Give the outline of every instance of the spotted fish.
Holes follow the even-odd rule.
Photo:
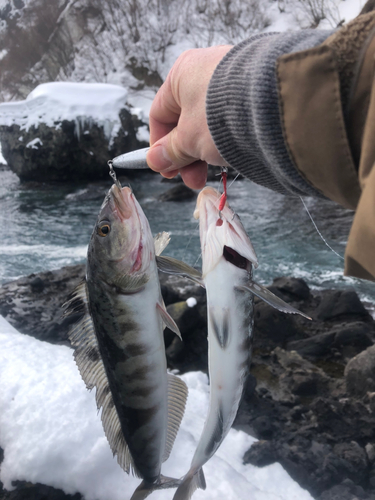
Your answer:
[[[227,204],[219,211],[220,194],[211,187],[206,187],[199,194],[194,215],[199,218],[202,255],[202,276],[207,296],[210,392],[209,412],[204,425],[203,431],[188,472],[184,477],[174,496],[174,500],[188,500],[197,488],[205,489],[206,485],[202,467],[216,452],[233,424],[241,399],[250,364],[253,326],[253,296],[257,295],[277,309],[286,312],[303,314],[281,300],[264,287],[252,281],[252,268],[257,266],[257,258],[250,240],[245,231],[239,218]]]
[[[163,332],[164,324],[179,334],[177,326],[166,310],[162,299],[156,264],[155,247],[160,254],[166,243],[162,238],[154,243],[148,222],[131,189],[114,184],[109,191],[101,208],[88,248],[86,278],[71,295],[65,305],[65,314],[75,314],[80,318],[68,335],[75,350],[74,356],[83,379],[88,389],[96,388],[96,400],[98,408],[102,408],[102,424],[111,449],[121,467],[128,473],[132,472],[143,480],[132,496],[133,500],[145,499],[154,489],[176,487],[180,481],[161,476],[161,465],[169,456],[183,415],[187,396],[187,387],[181,379],[167,372]]]

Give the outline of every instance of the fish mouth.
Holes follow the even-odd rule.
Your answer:
[[[113,201],[121,220],[126,220],[130,218],[134,212],[135,208],[134,200],[132,190],[128,187],[123,187],[121,190],[115,183],[111,188],[110,195],[111,193]]]

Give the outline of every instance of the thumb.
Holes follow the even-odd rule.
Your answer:
[[[195,156],[193,151],[188,151],[182,140],[181,141],[178,127],[175,127],[166,135],[150,147],[147,157],[147,162],[150,168],[158,172],[166,172],[179,169],[195,162],[200,159]]]

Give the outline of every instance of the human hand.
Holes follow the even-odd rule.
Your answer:
[[[209,132],[206,115],[206,96],[209,83],[215,68],[232,46],[226,45],[200,49],[192,49],[181,54],[170,71],[165,82],[159,90],[152,104],[149,117],[150,131],[150,149],[147,156],[147,162],[150,167],[165,177],[172,178],[180,171],[183,180],[187,186],[197,190],[204,187],[207,177],[207,163],[224,166],[228,165],[220,155]]]

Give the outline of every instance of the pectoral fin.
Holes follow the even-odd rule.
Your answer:
[[[177,325],[173,319],[169,314],[165,308],[166,307],[158,302],[156,305],[157,310],[159,313],[161,317],[164,324],[171,330],[175,333],[176,333],[178,337],[182,340],[181,334]]]
[[[249,291],[276,309],[282,312],[294,314],[298,314],[310,320],[311,318],[297,309],[288,304],[274,294],[265,287],[255,282],[251,281],[246,285],[236,287],[237,289]]]
[[[158,269],[163,272],[169,274],[182,276],[187,278],[198,284],[203,287],[204,286],[201,273],[197,270],[185,263],[171,257],[163,256],[157,256],[156,259]]]
[[[158,256],[162,253],[170,241],[170,234],[167,232],[161,232],[155,235],[154,239],[155,255]]]

